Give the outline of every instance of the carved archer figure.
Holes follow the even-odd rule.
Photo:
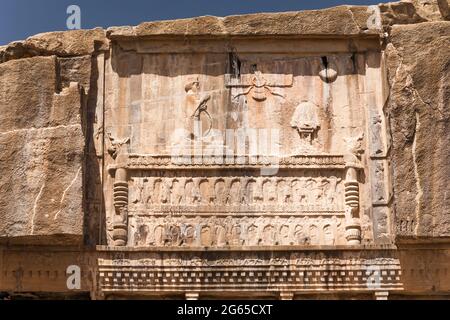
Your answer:
[[[212,128],[212,119],[210,114],[208,111],[208,103],[211,99],[211,96],[208,94],[201,98],[197,108],[192,116],[194,123],[196,123],[200,124],[201,122],[201,117],[202,113],[206,115],[208,119],[209,125],[208,124],[208,129],[204,135],[202,136],[208,136]]]
[[[207,94],[201,96],[199,95],[200,85],[198,78],[197,77],[194,81],[190,82],[185,86],[185,90],[187,94],[188,113],[191,113],[188,120],[190,122],[187,127],[191,133],[191,139],[201,130],[196,131],[195,125],[201,123],[201,115],[204,114],[207,116],[209,124],[207,132],[203,136],[208,136],[212,128],[212,119],[210,114],[208,111],[208,103],[211,99],[211,95]],[[195,109],[192,113],[192,106],[195,106]],[[191,124],[194,123],[194,126]]]

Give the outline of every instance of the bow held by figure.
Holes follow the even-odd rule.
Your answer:
[[[193,115],[194,118],[200,118],[200,114],[203,112],[207,112],[207,107],[208,109],[207,103],[210,101],[211,97],[208,93],[207,95],[203,96],[199,103],[199,105]]]

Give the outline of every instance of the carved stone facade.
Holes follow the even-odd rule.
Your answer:
[[[376,7],[380,26],[370,24],[372,11],[365,7],[342,7],[298,14],[299,24],[291,27],[285,22],[290,13],[220,18],[210,17],[175,21],[170,26],[163,22],[147,23],[140,26],[42,35],[0,49],[0,76],[4,84],[7,72],[17,76],[0,97],[0,102],[20,112],[27,101],[13,99],[30,90],[30,103],[45,101],[45,107],[37,108],[41,115],[23,114],[37,123],[29,130],[9,113],[0,128],[2,144],[7,152],[5,172],[20,172],[31,181],[30,198],[14,204],[11,191],[1,179],[4,198],[0,215],[1,256],[0,292],[37,292],[30,279],[18,276],[15,266],[23,264],[31,276],[36,273],[10,246],[33,245],[27,254],[49,263],[39,253],[44,250],[61,259],[52,287],[45,291],[65,292],[57,282],[65,262],[85,269],[82,292],[89,292],[92,298],[189,296],[212,297],[262,294],[269,298],[284,296],[299,298],[309,294],[334,294],[345,299],[347,293],[378,296],[414,294],[416,284],[408,272],[413,269],[409,244],[432,247],[439,268],[448,270],[448,225],[438,226],[436,221],[447,221],[443,213],[424,211],[427,194],[422,181],[424,143],[412,134],[413,161],[401,165],[402,132],[397,128],[410,125],[402,122],[398,113],[408,99],[420,97],[393,46],[404,43],[393,9],[415,9],[414,4],[402,2]],[[40,159],[41,166],[51,165],[55,173],[45,177],[40,174],[41,167],[18,170],[14,162],[29,159],[8,147],[8,139],[23,141],[22,132],[39,143],[17,149]],[[28,83],[24,64],[40,63],[49,74],[32,69],[36,76],[50,79],[40,85]],[[50,45],[54,37],[72,37],[81,43],[79,48],[67,47],[64,40],[56,50]],[[409,236],[421,236],[425,230],[441,230],[423,243]],[[332,23],[332,31],[310,19],[321,16]],[[402,97],[396,80],[399,76],[409,87]],[[65,137],[69,139],[49,150],[46,143]],[[447,295],[450,283],[442,281],[437,293]],[[427,22],[447,31],[450,22]],[[407,23],[423,22],[414,10]],[[402,176],[410,189],[398,194]],[[441,86],[442,101],[448,102],[448,87]],[[84,252],[54,247],[84,246]],[[416,126],[421,128],[421,111],[417,111]],[[11,277],[20,277],[20,286],[15,288]],[[404,165],[418,178],[412,182]],[[264,21],[253,31],[252,20]],[[448,177],[448,171],[432,173]],[[448,112],[443,105],[442,120]],[[23,184],[13,183],[15,191]],[[423,287],[419,294],[429,294]]]
[[[357,245],[362,243],[362,221],[367,222],[364,243],[376,243],[380,236],[373,234],[372,220],[373,204],[384,207],[384,214],[390,215],[384,187],[387,183],[382,160],[386,157],[385,124],[381,103],[383,92],[376,85],[382,82],[381,54],[369,46],[358,53],[308,56],[300,52],[281,53],[276,46],[263,48],[256,46],[248,52],[241,48],[243,42],[235,41],[232,55],[220,52],[221,42],[201,45],[197,53],[184,53],[182,47],[173,47],[170,52],[154,52],[151,46],[144,50],[122,52],[122,46],[116,47],[106,66],[105,77],[106,98],[105,103],[105,130],[109,146],[104,156],[107,173],[104,185],[106,216],[109,244],[121,245],[210,247],[225,246],[274,246],[282,244],[342,244]],[[324,79],[321,73],[325,61],[336,69],[332,79]],[[364,133],[371,131],[377,142],[369,141]],[[367,121],[368,114],[377,116],[378,122]],[[377,162],[372,162],[371,153],[377,153]],[[127,46],[140,43],[127,40]],[[376,174],[372,176],[372,166],[376,166]],[[390,228],[390,222],[386,221],[385,229]],[[363,200],[360,193],[368,195]]]

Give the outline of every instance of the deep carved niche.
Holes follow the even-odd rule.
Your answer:
[[[275,55],[271,59],[269,53],[235,55],[211,53],[188,54],[182,53],[141,56],[143,67],[130,73],[126,66],[136,58],[136,54],[113,56],[108,66],[106,86],[111,95],[106,99],[105,162],[107,175],[104,185],[107,214],[108,245],[115,246],[159,247],[217,247],[317,245],[356,245],[389,239],[389,207],[386,184],[384,134],[384,120],[380,106],[367,104],[374,99],[354,90],[363,88],[370,93],[374,77],[364,78],[368,53],[362,53],[356,58],[363,62],[356,71],[349,55],[330,56],[325,67],[322,56],[312,57]],[[224,72],[231,63],[233,73]]]

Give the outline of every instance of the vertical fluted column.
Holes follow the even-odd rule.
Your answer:
[[[361,225],[359,217],[359,188],[358,175],[357,168],[348,165],[346,174],[345,187],[345,194],[346,216],[346,237],[348,245],[357,245],[361,244]]]
[[[114,185],[114,201],[115,213],[113,223],[113,240],[115,246],[126,246],[128,239],[128,190],[127,171],[125,167],[116,169]]]

